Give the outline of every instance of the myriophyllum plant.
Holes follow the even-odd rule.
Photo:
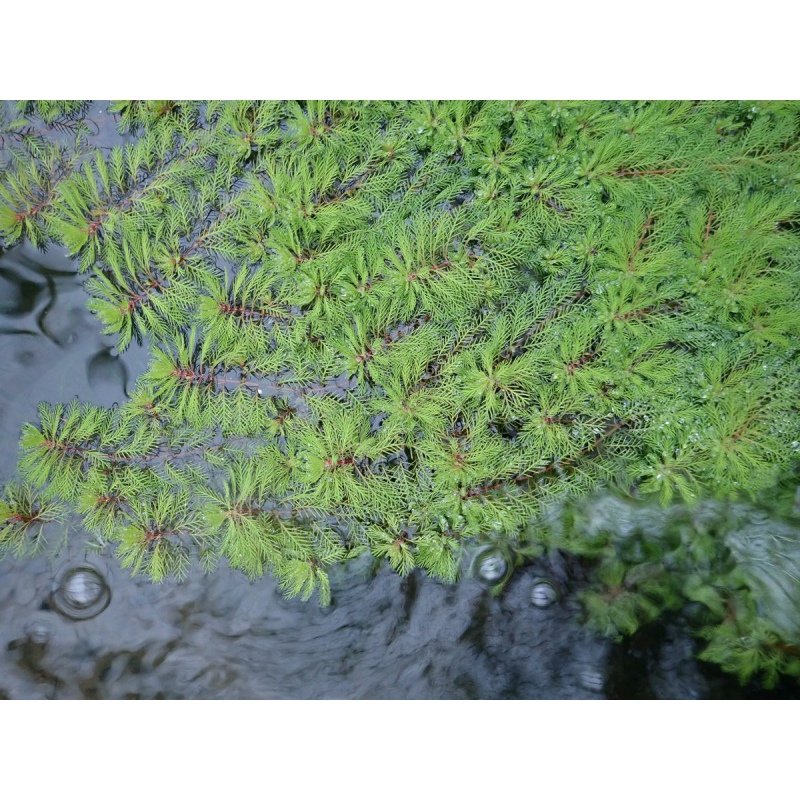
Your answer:
[[[65,245],[85,279],[90,310],[121,351],[134,339],[148,342],[152,361],[124,406],[110,410],[75,401],[44,407],[22,433],[18,482],[8,486],[0,511],[0,547],[16,555],[38,549],[66,517],[78,517],[88,534],[114,545],[122,563],[157,580],[185,576],[194,561],[209,570],[222,558],[251,577],[273,572],[288,595],[329,599],[328,568],[366,550],[404,574],[417,567],[447,582],[458,578],[469,545],[529,547],[544,507],[607,485],[664,503],[750,495],[769,489],[792,465],[800,432],[798,409],[800,107],[796,103],[460,102],[118,102],[110,106],[130,143],[109,149],[93,146],[86,103],[19,103],[1,122],[0,234],[6,247],[23,240]]]

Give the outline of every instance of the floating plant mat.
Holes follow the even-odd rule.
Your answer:
[[[112,148],[108,126],[83,103],[7,103],[0,130],[3,165],[0,230],[6,244],[60,242],[74,258],[99,324],[119,351],[140,340],[150,348],[150,362],[124,405],[110,408],[75,401],[46,405],[22,433],[18,481],[6,488],[0,537],[3,548],[18,555],[40,548],[76,518],[94,540],[113,544],[123,565],[154,578],[185,577],[196,562],[210,571],[220,558],[252,578],[271,571],[287,594],[330,600],[329,569],[366,551],[407,576],[415,567],[450,583],[476,551],[505,553],[509,568],[493,562],[503,584],[516,560],[549,544],[535,522],[550,505],[609,485],[668,503],[765,492],[794,464],[798,444],[798,105],[794,103],[272,103],[119,102],[109,108],[128,142]]]

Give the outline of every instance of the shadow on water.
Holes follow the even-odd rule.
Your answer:
[[[355,562],[333,574],[333,605],[327,609],[284,599],[269,578],[252,584],[243,575],[223,569],[209,576],[193,572],[183,585],[152,585],[121,570],[109,553],[87,554],[77,542],[54,557],[0,562],[0,698],[440,698],[681,698],[773,696],[739,689],[734,680],[693,659],[695,643],[680,619],[647,628],[620,646],[593,636],[581,625],[577,594],[589,579],[579,560],[558,556],[542,559],[515,573],[500,597],[493,597],[480,582],[470,578],[451,588],[414,573],[402,579],[387,568],[372,575],[370,563]],[[13,475],[20,426],[35,417],[38,401],[61,402],[76,398],[104,405],[122,402],[147,363],[146,349],[134,346],[122,356],[117,355],[86,308],[80,280],[59,248],[40,253],[26,244],[0,253],[0,341],[5,358],[0,398],[0,480]]]

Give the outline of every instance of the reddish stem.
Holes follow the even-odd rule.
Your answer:
[[[614,177],[635,177],[670,174],[676,172],[681,171],[686,168],[680,167],[668,168],[648,170],[624,170],[612,173]]]
[[[633,271],[633,263],[640,251],[642,246],[648,235],[654,221],[654,217],[650,216],[646,221],[641,235],[628,262],[628,271]]]
[[[151,294],[154,289],[162,289],[162,284],[157,280],[153,280],[145,289],[145,291],[138,295],[132,297],[126,306],[122,308],[122,314],[128,314],[132,313],[136,306],[146,299]]]

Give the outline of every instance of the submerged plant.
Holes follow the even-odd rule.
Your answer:
[[[649,502],[611,494],[563,503],[533,525],[532,536],[547,547],[589,553],[598,559],[592,586],[581,595],[587,624],[597,632],[620,640],[669,611],[681,611],[704,645],[698,652],[699,658],[716,663],[745,682],[758,675],[767,687],[773,687],[783,673],[800,678],[800,506],[796,478],[788,478],[752,503],[706,500],[693,505],[675,504],[665,509]]]
[[[0,546],[17,554],[41,539],[41,523],[77,514],[87,532],[115,545],[123,563],[156,579],[185,575],[194,560],[210,570],[220,558],[253,577],[272,571],[288,595],[329,597],[328,566],[367,550],[404,574],[417,567],[444,581],[457,579],[469,544],[529,546],[530,522],[558,498],[580,497],[606,484],[670,502],[753,495],[774,485],[793,463],[800,434],[798,407],[800,106],[795,103],[425,102],[145,102],[112,104],[128,143],[109,149],[93,147],[84,104],[20,103],[0,124],[4,170],[0,190],[0,233],[7,247],[23,239],[64,244],[86,278],[90,309],[121,351],[134,339],[148,341],[152,362],[125,406],[109,410],[75,402],[40,408],[40,419],[22,432],[19,486],[9,487],[2,508]],[[660,590],[657,575],[620,573],[606,567],[608,586],[619,589],[604,626],[623,631],[674,601]]]

